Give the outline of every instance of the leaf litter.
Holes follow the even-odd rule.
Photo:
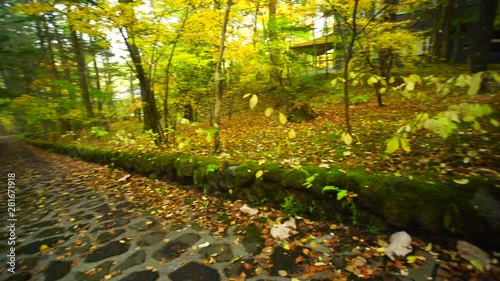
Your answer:
[[[109,199],[122,198],[132,204],[135,208],[125,210],[130,213],[137,209],[158,217],[165,228],[168,224],[197,225],[202,228],[211,230],[215,237],[223,237],[232,226],[237,229],[234,233],[241,236],[239,240],[243,240],[245,226],[254,226],[259,230],[265,246],[253,256],[254,264],[248,264],[258,272],[273,267],[272,256],[279,247],[290,253],[297,252],[301,253],[293,261],[299,269],[297,274],[286,270],[279,273],[296,280],[308,280],[315,277],[321,280],[350,280],[353,275],[363,279],[380,278],[384,280],[393,280],[391,276],[411,274],[411,270],[418,270],[431,260],[435,261],[437,270],[433,271],[434,276],[428,277],[447,279],[478,280],[482,277],[500,279],[500,271],[496,257],[490,259],[487,253],[472,245],[459,242],[458,250],[445,242],[442,246],[423,241],[408,234],[397,234],[402,238],[399,246],[408,249],[413,248],[409,260],[402,257],[407,254],[395,251],[386,255],[385,251],[396,239],[384,234],[375,235],[353,226],[322,221],[312,221],[306,218],[291,218],[270,207],[263,206],[254,208],[248,207],[247,203],[240,200],[233,201],[225,200],[214,196],[204,195],[190,187],[180,186],[146,178],[139,175],[73,159],[68,157],[34,149],[43,158],[67,172],[67,177],[88,185]],[[197,248],[203,248],[209,245],[200,244]],[[246,280],[246,276],[240,276],[239,280]],[[274,229],[279,230],[280,235],[276,235]],[[85,232],[86,228],[77,231]]]

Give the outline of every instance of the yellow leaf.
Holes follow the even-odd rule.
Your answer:
[[[286,250],[290,250],[290,246],[288,242],[285,242],[283,246],[284,249]]]
[[[255,175],[257,180],[259,178],[263,175],[263,172],[264,174],[263,170],[259,170]]]
[[[469,180],[467,179],[456,179],[458,180],[453,180],[455,183],[464,185],[465,184],[469,183]]]
[[[387,143],[386,149],[385,153],[390,154],[394,152],[399,149],[399,138],[397,137],[392,137]]]
[[[288,275],[288,273],[284,270],[279,270],[278,273],[280,276],[284,277]]]
[[[412,256],[407,256],[406,259],[408,263],[412,264],[416,262],[417,258],[417,256],[410,255]]]
[[[333,79],[331,82],[331,85],[334,87],[336,85],[337,81],[337,79]]]
[[[367,80],[367,84],[371,86],[376,83],[378,82],[378,78],[376,76],[372,76]]]
[[[415,82],[411,81],[408,81],[406,84],[405,90],[406,89],[408,91],[413,91],[415,88]]]
[[[480,89],[482,80],[482,72],[477,72],[479,73],[476,73],[469,78],[469,88],[467,93],[469,96],[473,96],[477,95],[477,94]]]
[[[386,88],[384,87],[385,88],[380,88],[379,92],[380,94],[384,94],[386,92]]]
[[[280,112],[279,115],[279,121],[281,125],[285,125],[287,122],[287,118],[284,114]]]
[[[45,250],[49,249],[49,246],[45,244],[44,244],[40,246],[39,251],[42,252],[47,251]]]
[[[395,78],[394,77],[390,77],[389,82],[390,83],[394,83],[395,82]]]
[[[406,138],[400,137],[402,138],[399,138],[401,146],[402,149],[407,152],[410,152],[411,150],[409,143],[409,142]]]
[[[292,129],[291,129],[288,134],[289,134],[289,138],[292,139],[296,138],[296,132]]]
[[[258,96],[254,94],[249,101],[249,105],[252,110],[257,104],[258,102]]]
[[[346,145],[351,145],[353,141],[353,140],[352,136],[348,133],[343,133],[342,135],[342,139]]]
[[[265,111],[265,116],[268,117],[272,114],[274,110],[272,109],[274,108],[268,107]]]
[[[432,243],[428,243],[426,247],[425,246],[425,251],[429,252],[432,251],[433,245]]]

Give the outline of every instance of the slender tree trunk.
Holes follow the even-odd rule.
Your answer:
[[[168,104],[170,87],[170,70],[177,45],[179,41],[187,21],[190,7],[188,6],[186,9],[182,23],[180,28],[177,32],[176,36],[172,44],[172,48],[168,58],[168,61],[165,72],[165,92],[163,102],[164,125],[167,130],[170,126],[169,117],[169,108]],[[168,142],[168,129],[165,135],[165,142]]]
[[[79,41],[76,31],[70,28],[70,34],[73,47],[73,51],[74,51],[77,62],[79,81],[81,93],[82,100],[84,104],[88,118],[92,119],[94,118],[94,114],[91,101],[88,83],[88,79],[84,54]]]
[[[220,114],[222,99],[222,83],[221,72],[224,53],[227,26],[229,19],[230,10],[233,3],[232,0],[228,0],[226,5],[226,9],[220,39],[219,52],[217,61],[216,65],[215,76],[215,92],[214,115],[214,120],[213,125],[215,129],[214,138],[214,153],[220,152],[220,134],[221,112]]]
[[[452,22],[454,10],[455,2],[455,0],[449,0],[445,9],[444,21],[442,27],[442,34],[440,40],[440,45],[439,47],[437,56],[448,61],[448,49],[450,37],[451,22]]]
[[[343,74],[345,82],[344,85],[344,102],[345,116],[346,128],[349,135],[352,135],[352,127],[350,121],[349,100],[349,65],[351,58],[352,60],[354,44],[357,36],[357,11],[359,0],[354,0],[354,7],[352,17],[352,36],[349,41],[346,49],[344,69],[344,73]]]
[[[460,38],[461,26],[461,18],[459,17],[458,16],[456,26],[454,39],[453,44],[453,50],[452,55],[450,59],[450,63],[456,63],[456,59],[458,54]]]
[[[491,39],[493,34],[493,30],[496,13],[498,5],[498,0],[480,0],[480,8],[479,23],[475,25],[474,39],[472,37],[471,52],[471,72],[474,73],[487,70],[488,68],[488,62],[490,54]]]
[[[92,58],[93,60],[93,65],[95,76],[95,86],[97,90],[101,91],[100,78],[100,74],[97,62],[97,54],[93,54]],[[97,105],[99,113],[100,114],[102,113],[103,105],[103,98],[100,94],[97,100]]]

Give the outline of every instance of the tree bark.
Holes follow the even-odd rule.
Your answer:
[[[480,9],[479,22],[475,25],[471,45],[471,72],[474,73],[487,70],[488,68],[488,62],[490,53],[491,39],[493,32],[493,28],[498,4],[498,0],[480,0]]]
[[[129,38],[123,31],[121,28],[120,31],[130,54],[135,69],[135,73],[139,81],[141,90],[141,96],[144,118],[143,117],[144,125],[144,131],[152,130],[158,137],[155,141],[156,145],[163,143],[164,137],[162,128],[160,124],[160,117],[156,105],[154,93],[151,88],[149,80],[142,64],[142,59],[138,48],[135,43],[133,38]]]
[[[85,59],[83,51],[80,44],[79,39],[75,30],[70,26],[70,35],[76,60],[77,60],[77,64],[80,88],[82,101],[84,104],[86,112],[88,118],[92,119],[94,118],[94,114],[90,97],[88,82],[88,75],[87,75]]]
[[[228,24],[231,5],[233,4],[232,0],[228,0],[226,6],[225,14],[220,39],[219,52],[215,72],[215,79],[214,84],[215,92],[214,115],[214,120],[213,125],[215,129],[214,136],[214,147],[213,152],[216,153],[220,152],[220,134],[221,112],[220,114],[222,99],[222,83],[221,73],[222,65],[224,54],[227,25]]]

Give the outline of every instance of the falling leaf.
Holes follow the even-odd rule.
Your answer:
[[[258,100],[258,96],[254,94],[249,101],[249,105],[251,109],[255,108],[256,104],[257,106]]]
[[[259,170],[255,175],[256,179],[260,178],[263,174],[264,173],[263,170]]]
[[[279,115],[279,121],[281,125],[285,125],[287,122],[287,118],[284,114],[280,112]]]
[[[456,183],[459,184],[464,185],[470,182],[469,181],[468,179],[458,179],[456,180],[452,180]]]

